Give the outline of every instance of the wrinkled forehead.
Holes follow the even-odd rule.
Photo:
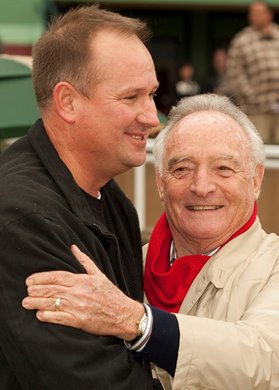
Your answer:
[[[195,148],[210,148],[232,150],[238,150],[249,151],[249,144],[247,136],[245,132],[239,124],[234,119],[227,115],[216,111],[203,111],[190,114],[178,121],[170,132],[169,136],[166,143],[166,149],[170,150],[176,148],[187,150]]]

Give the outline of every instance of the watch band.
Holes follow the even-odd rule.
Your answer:
[[[139,322],[139,328],[140,326],[141,320],[143,320],[142,324],[146,325],[144,332],[142,336],[138,338],[138,337],[130,342],[128,342],[124,340],[124,344],[125,346],[128,350],[132,350],[136,352],[140,352],[145,346],[149,340],[152,332],[153,318],[152,312],[150,307],[146,304],[145,305],[144,303],[146,319],[144,315]]]
[[[137,337],[139,337],[143,336],[144,333],[147,325],[148,319],[146,312],[145,312],[141,319],[136,323],[138,324]]]

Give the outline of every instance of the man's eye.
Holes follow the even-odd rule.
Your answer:
[[[177,168],[173,170],[171,171],[173,172],[171,172],[174,177],[178,179],[181,178],[185,177],[189,172],[189,171],[190,170],[185,167],[181,167]]]
[[[233,169],[227,166],[220,166],[218,169],[221,175],[225,177],[228,177],[232,175],[233,173]]]
[[[124,99],[129,100],[134,100],[136,97],[136,95],[132,95],[130,96],[124,97]]]

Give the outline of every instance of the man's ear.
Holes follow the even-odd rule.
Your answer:
[[[264,167],[262,164],[258,164],[256,167],[254,177],[253,176],[254,184],[254,188],[255,200],[258,199],[260,192],[262,182],[264,174]]]
[[[164,198],[164,189],[163,191],[164,185],[163,179],[162,177],[158,170],[155,170],[156,180],[157,187],[160,199],[163,204]]]
[[[72,85],[67,82],[63,81],[58,83],[57,83],[53,91],[53,100],[58,114],[62,119],[68,123],[75,123],[75,107],[74,100],[78,97],[78,93]]]

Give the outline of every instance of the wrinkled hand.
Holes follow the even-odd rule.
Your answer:
[[[26,283],[28,287],[28,297],[24,298],[22,304],[25,309],[30,310],[37,309],[37,318],[41,321],[75,327],[96,335],[109,335],[119,337],[129,341],[136,337],[137,331],[137,322],[144,313],[144,309],[143,305],[129,298],[110,281],[97,267],[89,257],[79,250],[77,246],[73,245],[71,251],[86,270],[87,274],[76,274],[64,271],[54,271],[38,273],[32,275],[27,278]],[[59,310],[55,310],[55,306],[56,298],[61,298],[60,303]]]

